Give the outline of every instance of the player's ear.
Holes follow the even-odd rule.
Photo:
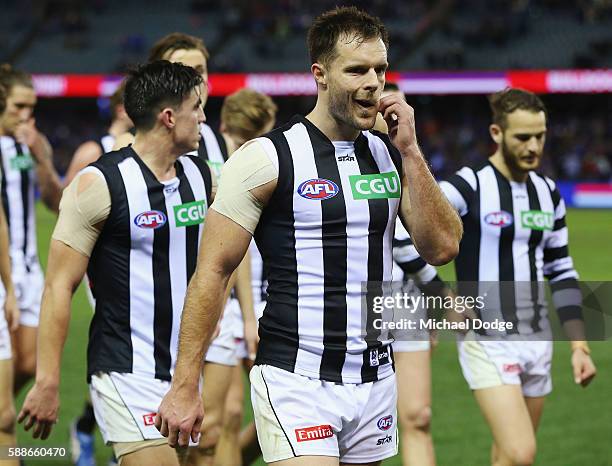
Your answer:
[[[174,110],[170,107],[164,107],[160,112],[158,116],[159,119],[162,124],[169,129],[174,128],[176,120]]]
[[[489,131],[491,136],[495,143],[500,144],[501,144],[503,136],[501,127],[499,125],[495,124],[491,124],[489,127]]]
[[[326,71],[325,67],[323,64],[316,62],[311,65],[311,71],[315,79],[316,83],[324,88],[327,86]]]

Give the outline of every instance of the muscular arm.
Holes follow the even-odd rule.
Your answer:
[[[431,173],[417,142],[414,123],[414,110],[399,96],[393,94],[380,99],[379,108],[387,124],[390,139],[402,155],[402,196],[400,206],[400,217],[410,234],[421,257],[431,265],[442,265],[450,261],[458,254],[459,244],[463,231],[460,219],[442,193]]]
[[[59,208],[59,204],[61,197],[63,186],[53,165],[52,158],[53,151],[47,139],[42,133],[38,134],[30,148],[36,161],[36,173],[42,200],[50,210],[57,212]]]
[[[75,152],[72,158],[64,179],[64,186],[66,186],[72,181],[79,171],[97,160],[102,154],[102,149],[99,144],[94,141],[87,141],[79,146]]]

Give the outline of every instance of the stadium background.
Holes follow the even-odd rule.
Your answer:
[[[487,128],[490,116],[484,94],[513,84],[542,93],[551,115],[543,171],[561,182],[567,204],[600,209],[574,208],[569,209],[570,249],[583,280],[611,281],[612,183],[612,2],[608,0],[423,0],[388,2],[377,0],[350,2],[382,17],[391,31],[390,76],[398,81],[416,112],[419,139],[437,177],[444,177],[462,165],[481,160],[493,151]],[[278,125],[296,113],[306,113],[314,105],[304,35],[314,15],[339,2],[294,0],[263,2],[196,0],[121,2],[117,0],[69,1],[0,1],[0,62],[8,61],[35,74],[35,83],[40,97],[36,112],[37,124],[54,146],[56,168],[62,174],[79,142],[102,135],[108,122],[108,98],[124,69],[131,64],[145,60],[148,47],[166,32],[181,31],[202,37],[210,49],[211,95],[206,110],[209,125],[216,126],[223,95],[244,83],[272,94],[279,107]],[[586,391],[573,385],[568,343],[556,342],[553,369],[554,390],[547,403],[539,433],[537,465],[612,465],[611,391],[612,348],[609,341],[591,344],[600,375]],[[433,356],[433,434],[439,465],[487,465],[490,435],[460,372],[454,344],[442,341]],[[60,420],[46,445],[68,446],[68,425],[81,409],[85,394],[85,350],[91,313],[81,288],[75,297],[69,338],[63,355]],[[40,257],[44,265],[55,217],[39,205],[38,217]],[[97,464],[104,464],[110,453],[97,437]],[[21,445],[38,445],[18,427]],[[453,279],[452,266],[441,269],[445,279]],[[384,464],[400,465],[399,457]],[[252,417],[247,399],[246,420]]]

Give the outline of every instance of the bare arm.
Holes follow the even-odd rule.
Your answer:
[[[11,273],[8,226],[2,204],[0,202],[0,278],[5,289],[6,295],[4,305],[4,311],[8,326],[11,331],[15,331],[19,324],[19,308],[17,304]]]
[[[99,144],[94,141],[87,141],[79,146],[75,152],[72,158],[64,179],[64,186],[67,186],[74,178],[78,172],[90,164],[96,161],[102,154],[102,149]]]
[[[402,178],[402,196],[400,206],[400,217],[407,228],[421,257],[431,265],[442,265],[450,261],[458,254],[459,244],[462,234],[462,224],[458,216],[441,191],[431,173],[417,143],[414,124],[414,110],[399,96],[392,94],[381,99],[379,106],[389,129],[389,135],[393,144],[401,152],[403,169]]]
[[[243,320],[244,330],[244,338],[247,345],[249,358],[254,359],[256,351],[257,339],[257,325],[254,310],[250,255],[248,249],[241,263],[236,270],[236,283],[234,287],[240,307]]]

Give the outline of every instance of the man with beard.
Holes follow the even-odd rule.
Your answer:
[[[463,373],[493,434],[491,463],[497,466],[534,464],[536,449],[536,432],[546,396],[551,392],[552,340],[542,281],[547,278],[551,286],[553,301],[564,329],[571,341],[572,353],[571,363],[576,384],[588,385],[596,372],[585,337],[581,311],[582,298],[572,260],[568,253],[568,231],[565,220],[565,204],[553,180],[536,172],[541,162],[546,134],[547,117],[544,103],[534,94],[518,89],[506,89],[489,97],[493,118],[489,133],[499,148],[486,162],[475,168],[464,167],[446,182],[441,183],[441,187],[462,218],[465,232],[455,264],[460,289],[484,297],[485,306],[471,322],[471,331],[459,337],[459,357]],[[507,323],[505,331],[477,329],[476,322],[497,322]]]
[[[253,235],[262,254],[268,283],[266,308],[259,322],[260,345],[250,379],[257,432],[265,462],[286,465],[376,464],[397,453],[396,422],[396,385],[389,337],[375,329],[369,311],[375,297],[382,295],[382,281],[391,281],[393,232],[398,213],[407,226],[421,256],[431,264],[445,264],[456,255],[461,234],[461,223],[434,180],[416,141],[413,108],[394,94],[379,100],[387,68],[388,33],[381,21],[351,6],[328,11],[314,20],[308,35],[311,69],[318,91],[316,107],[306,117],[296,116],[288,124],[243,145],[225,164],[217,198],[207,218],[197,270],[189,286],[181,328],[178,364],[171,390],[160,405],[156,425],[172,446],[182,445],[197,437],[203,412],[198,399],[199,367],[221,311],[223,292],[230,276],[246,252]],[[389,136],[371,131],[379,110],[389,125]],[[361,289],[364,282],[374,283],[368,290]]]

